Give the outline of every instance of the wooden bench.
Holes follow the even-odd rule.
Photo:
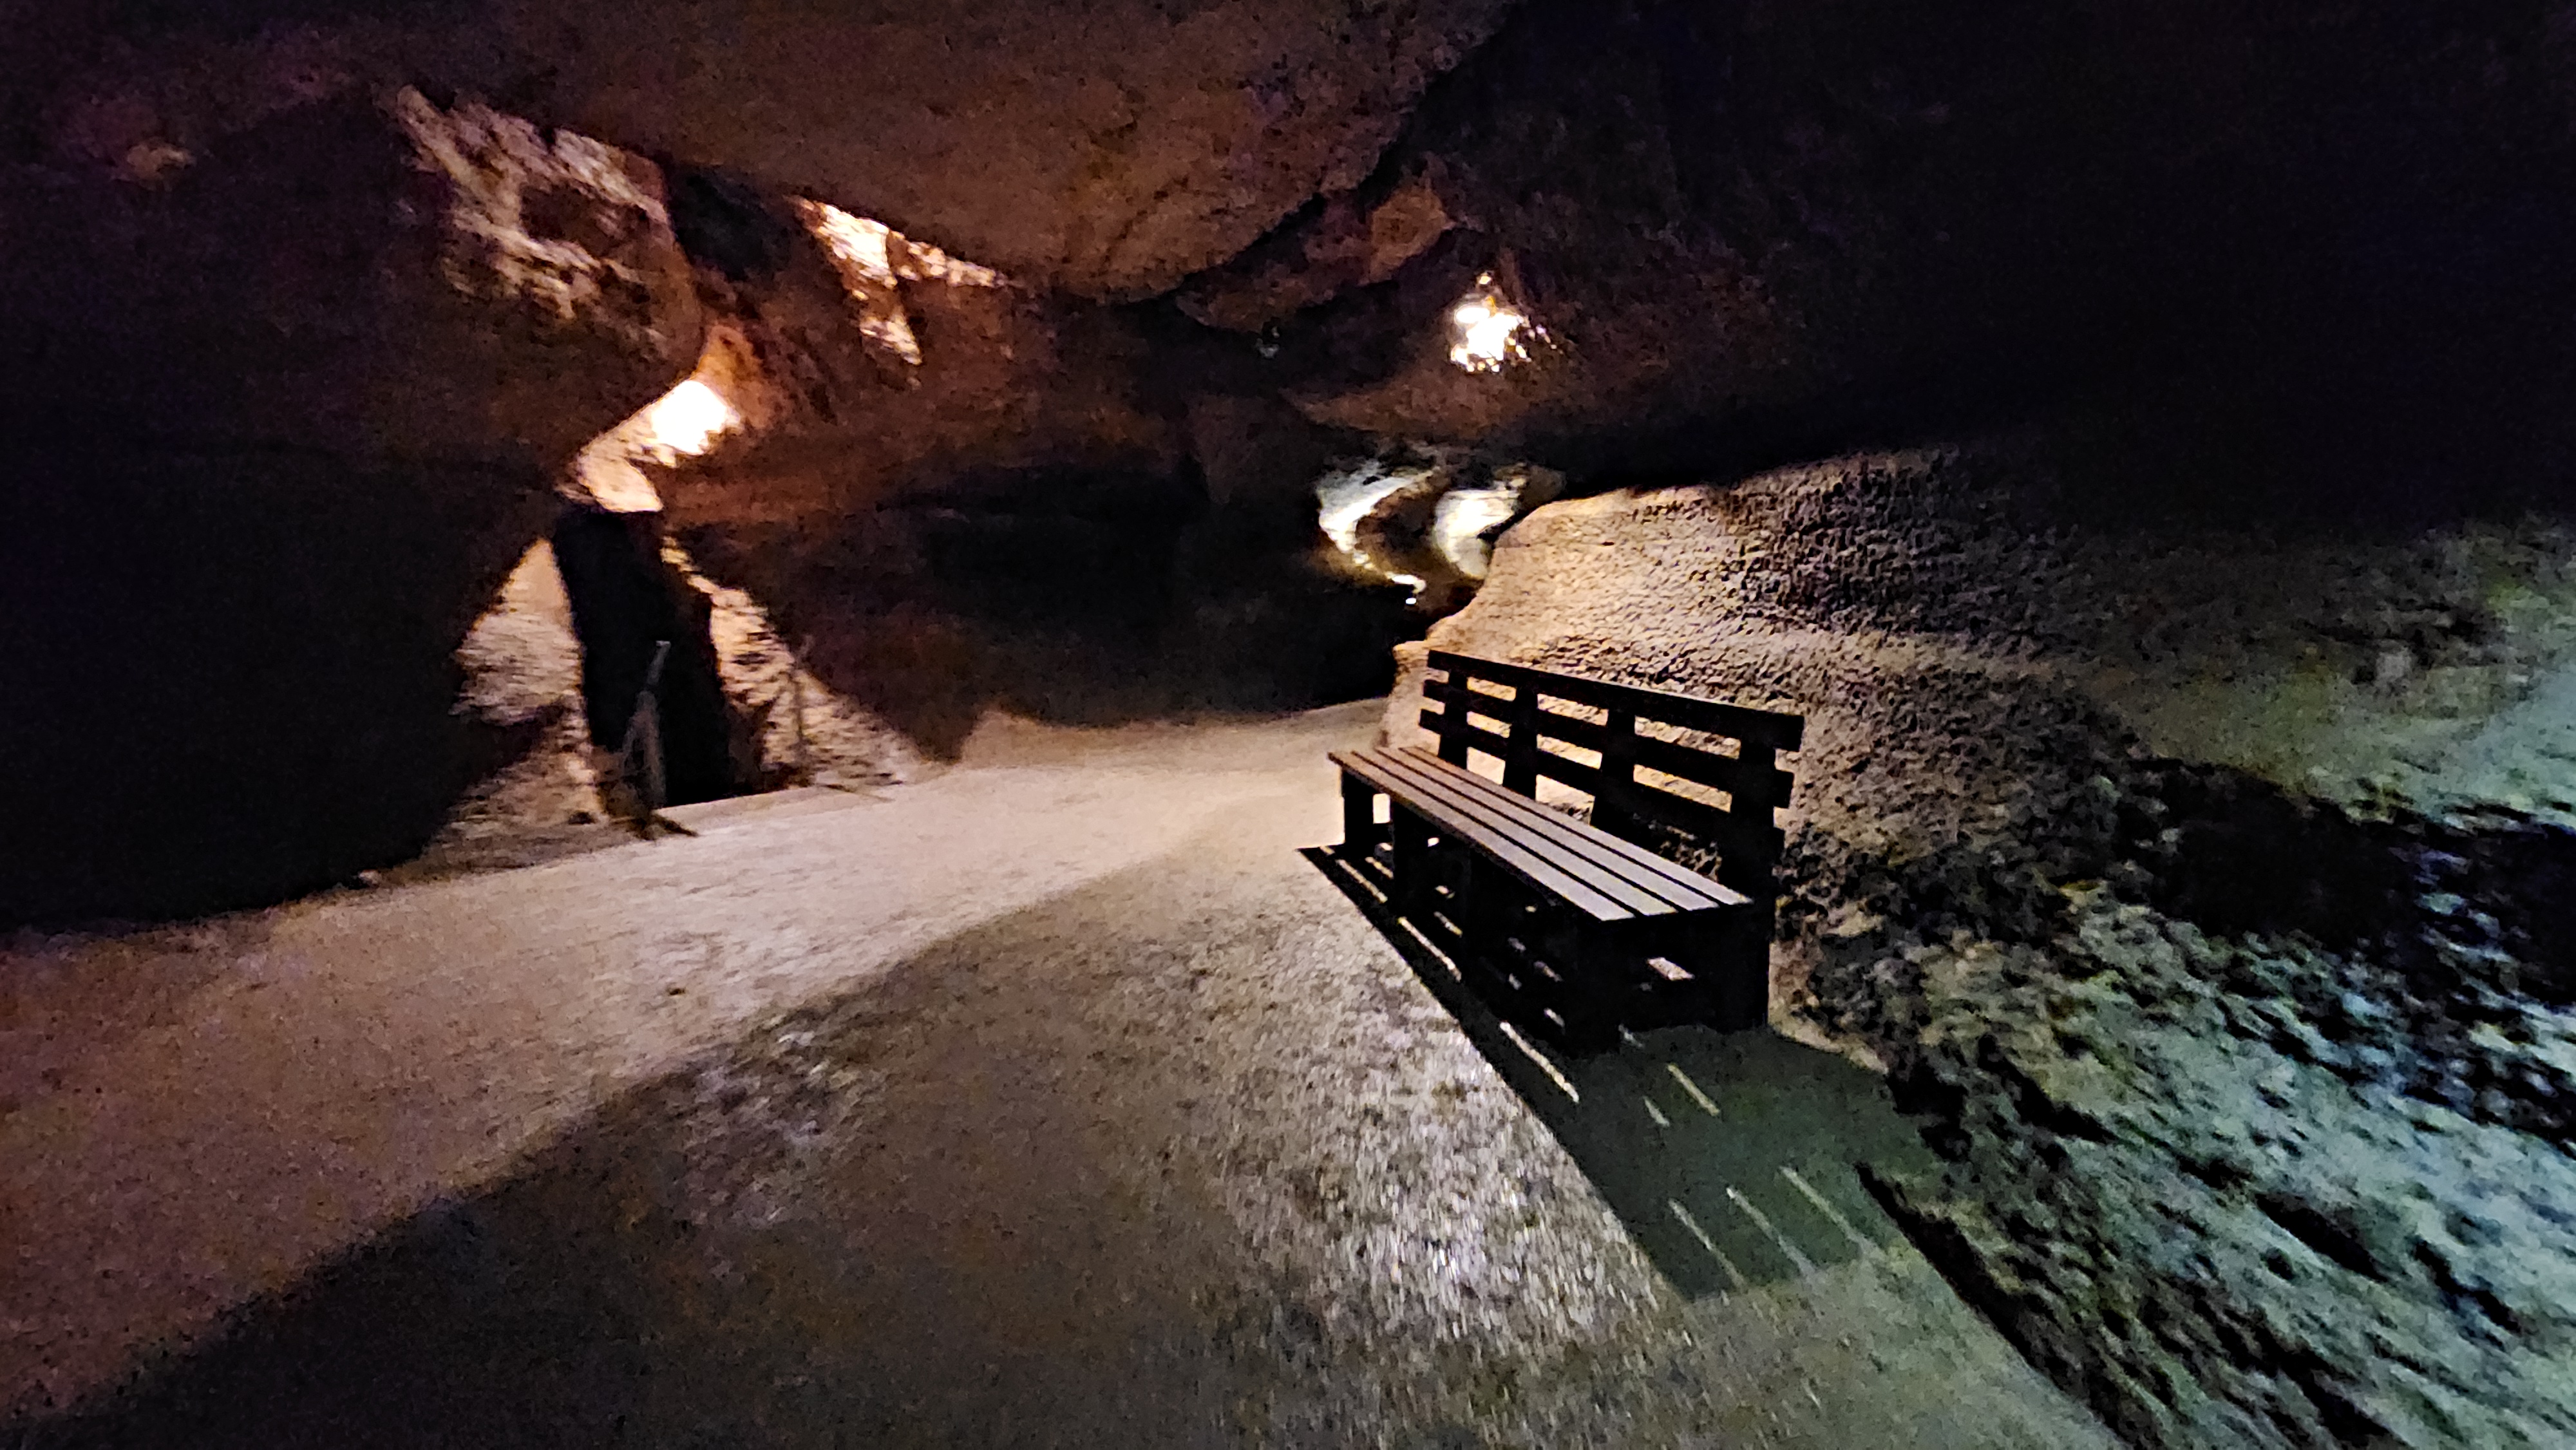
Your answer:
[[[1437,752],[1411,747],[1334,752],[1344,799],[1343,860],[1377,888],[1393,910],[1480,977],[1478,984],[1552,1021],[1566,1045],[1589,1051],[1615,1043],[1618,1029],[1698,1022],[1731,1031],[1767,1020],[1768,958],[1777,894],[1774,873],[1783,840],[1773,812],[1788,801],[1792,782],[1775,758],[1802,741],[1802,718],[1434,651],[1421,723],[1439,737]],[[1535,799],[1544,779],[1589,795],[1590,824]],[[1718,854],[1714,880],[1659,853],[1696,845]],[[1469,768],[1477,754],[1499,763],[1500,781]]]

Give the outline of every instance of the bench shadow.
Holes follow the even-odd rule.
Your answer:
[[[1569,1152],[1667,1283],[1689,1299],[1780,1283],[1882,1252],[1903,1237],[1861,1182],[1858,1165],[1899,1172],[1928,1168],[1931,1159],[1912,1124],[1895,1109],[1882,1078],[1841,1057],[1764,1031],[1725,1034],[1690,1026],[1623,1032],[1615,1049],[1577,1056],[1553,1045],[1550,1023],[1507,1016],[1469,987],[1458,963],[1408,922],[1334,849],[1316,846],[1301,853],[1361,910],[1499,1073]]]

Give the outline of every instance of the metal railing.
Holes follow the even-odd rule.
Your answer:
[[[622,778],[636,792],[639,807],[636,824],[641,836],[651,840],[669,797],[657,694],[672,645],[669,640],[657,641],[655,654],[630,716],[630,721],[618,752],[618,763]]]

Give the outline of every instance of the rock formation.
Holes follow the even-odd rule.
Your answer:
[[[1504,535],[1485,591],[1431,634],[1431,646],[1795,711],[1809,718],[1787,851],[1788,935],[1775,956],[1775,1005],[1863,1043],[1894,1069],[1949,1170],[1884,1190],[1946,1269],[2045,1368],[2143,1446],[2550,1442],[2571,1432],[2554,1283],[2576,1256],[2557,1210],[2576,1031],[2576,944],[2537,903],[2576,874],[2576,759],[2554,706],[2576,661],[2576,537],[2551,518],[2465,511],[2404,524],[2319,513],[2234,524],[2107,489],[2085,446],[2056,441],[1848,458],[1714,486],[1612,493],[1546,507]],[[1412,739],[1420,696],[1399,691],[1388,730]]]
[[[876,4],[718,12],[676,0],[610,4],[476,0],[421,19],[365,5],[305,5],[263,30],[257,0],[134,17],[82,6],[13,38],[10,69],[30,78],[0,118],[19,125],[77,110],[95,133],[115,133],[117,118],[161,110],[210,127],[244,108],[223,83],[188,78],[278,69],[418,81],[503,101],[519,113],[656,154],[760,177],[771,190],[814,195],[1046,286],[1089,296],[1149,296],[1240,251],[1319,191],[1346,189],[1369,172],[1426,85],[1490,35],[1510,0],[1417,0],[1396,6],[1329,0],[1250,6],[1122,0],[1073,7],[1026,1],[964,10]]]
[[[2564,8],[2549,2],[1963,5],[1585,0],[791,7],[457,1],[428,22],[379,5],[61,5],[0,26],[0,504],[2,920],[207,911],[315,889],[418,850],[587,815],[656,652],[673,798],[928,770],[994,708],[1088,722],[1305,705],[1383,687],[1392,643],[1473,596],[1436,644],[1807,713],[1777,1004],[1892,1068],[1947,1165],[1881,1192],[1987,1314],[2138,1444],[2566,1443],[2565,1192],[2576,936],[2558,922],[2576,864],[2576,546],[2564,507],[2576,362],[2576,99]]]
[[[586,440],[668,387],[698,352],[699,312],[650,167],[620,152],[471,107],[445,112],[408,93],[290,104],[153,172],[12,166],[9,265],[0,279],[0,422],[14,447],[1,571],[12,625],[0,647],[0,675],[26,683],[0,737],[16,768],[0,788],[13,829],[0,870],[0,916],[198,909],[323,885],[417,849],[478,769],[471,733],[452,709],[460,682],[454,651],[551,516],[553,475]]]
[[[582,648],[551,545],[542,541],[530,549],[456,653],[466,679],[457,708],[491,740],[491,756],[503,762],[469,788],[425,854],[446,863],[512,862],[532,839],[563,835],[564,828],[599,823],[609,815],[600,784],[615,765],[592,741],[581,690]]]

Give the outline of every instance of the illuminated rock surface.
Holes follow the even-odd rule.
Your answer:
[[[1136,1367],[1173,1437],[1471,1443],[2081,1443],[2091,1433],[1978,1335],[1920,1264],[1741,1286],[1755,1319],[1709,1310],[1710,1274],[1755,1215],[1659,1189],[1659,1163],[1734,1163],[1765,1135],[1676,1138],[1646,1058],[1539,1065],[1445,1002],[1525,1099],[1621,1103],[1620,1127],[1559,1106],[1516,1117],[1316,882],[1268,855],[1267,766],[1092,761],[1023,798],[943,775],[997,712],[1147,730],[1181,757],[1211,747],[1171,725],[1379,692],[1396,643],[1462,604],[1439,643],[1808,713],[1779,994],[1784,1025],[1886,1063],[1939,1159],[1756,1110],[1766,1082],[1883,1102],[1768,1038],[1707,1059],[1747,1118],[1831,1148],[1803,1164],[1878,1199],[2029,1358],[2141,1446],[2566,1443],[2568,1022],[2576,990],[2576,539],[2565,520],[2576,376],[2576,34],[2548,4],[1689,5],[1679,0],[754,5],[219,3],[49,6],[0,25],[0,614],[0,921],[202,912],[604,844],[597,787],[658,651],[665,776],[709,834],[856,809],[841,791],[720,799],[816,778],[882,791],[887,839],[830,829],[597,858],[253,924],[285,947],[176,966],[134,1003],[43,1010],[0,1128],[68,1158],[40,1204],[12,1389],[102,1384],[133,1349],[264,1293],[243,1338],[123,1406],[147,1417],[213,1385],[252,1441],[277,1413],[340,1443],[386,1430],[384,1398],[272,1395],[282,1365],[403,1363],[424,1389],[404,1433],[489,1442],[468,1386],[498,1374],[573,1423],[610,1400],[673,1441],[876,1422],[890,1376],[935,1387],[902,1413],[977,1441],[1115,1432],[1102,1364]],[[160,957],[150,939],[38,949],[46,991]],[[196,1094],[135,1091],[166,1049],[209,1069]],[[383,1093],[351,1110],[334,1068],[364,1059]],[[306,1269],[452,1193],[355,1261]],[[458,1049],[455,1094],[416,1046]],[[386,1352],[328,1358],[381,1320]]]
[[[1777,1005],[1864,1042],[1885,1060],[1945,1164],[1881,1179],[1929,1252],[2048,1371],[2138,1445],[2550,1444],[2576,1432],[2559,1284],[2576,1274],[2565,1218],[2575,944],[2550,905],[2576,876],[2576,759],[2552,710],[2576,651],[2568,626],[2576,545],[2560,523],[2506,515],[2409,521],[2304,512],[2294,539],[2130,500],[2107,509],[2078,462],[2025,446],[1848,458],[1735,485],[1610,495],[1550,506],[1506,534],[1478,600],[1432,632],[1433,646],[1800,711],[1810,719],[1787,858],[1790,932],[1775,956]],[[1409,735],[1415,694],[1391,707],[1389,728]],[[2481,794],[2512,773],[2519,810]]]

